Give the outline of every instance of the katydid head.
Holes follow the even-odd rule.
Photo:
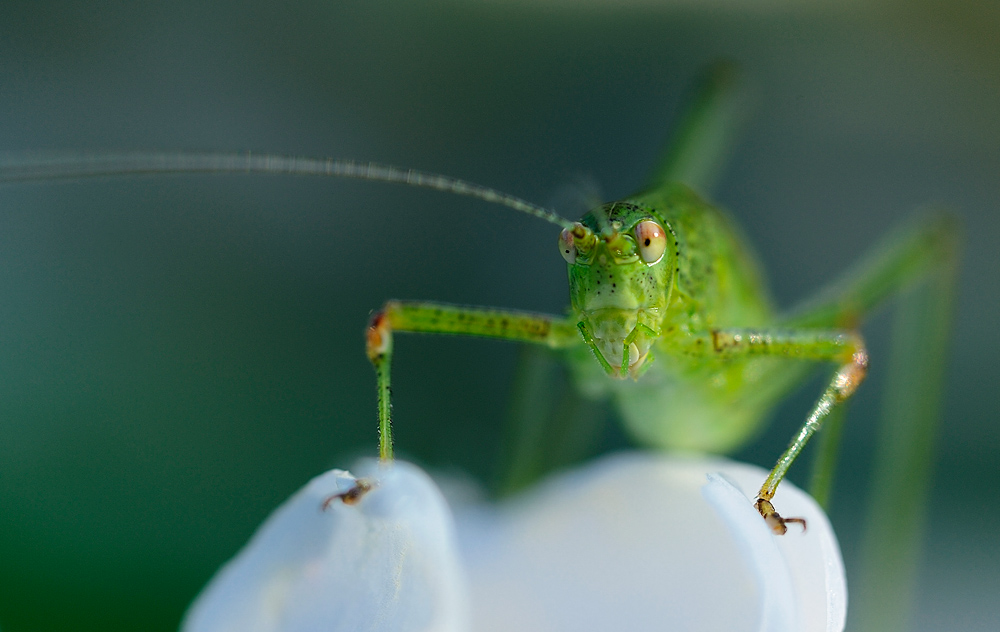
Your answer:
[[[638,377],[652,359],[650,349],[658,337],[669,300],[675,267],[675,249],[668,248],[671,237],[662,220],[647,209],[635,204],[619,202],[596,208],[571,228],[563,229],[559,239],[560,252],[568,263],[571,303],[583,336],[608,374],[617,378]]]

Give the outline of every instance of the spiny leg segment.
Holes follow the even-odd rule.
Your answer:
[[[389,301],[371,318],[366,337],[368,356],[376,372],[378,388],[378,411],[380,435],[379,447],[380,459],[391,462],[393,455],[391,430],[390,373],[394,331],[406,332],[466,335],[532,343],[554,348],[564,348],[580,343],[575,324],[563,317],[515,311],[475,307],[464,307],[432,302],[415,302]]]

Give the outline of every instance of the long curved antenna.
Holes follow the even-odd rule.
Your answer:
[[[236,153],[134,152],[130,153],[60,154],[39,154],[7,155],[0,158],[0,182],[17,182],[156,174],[203,173],[253,173],[325,176],[404,184],[471,197],[508,207],[571,230],[574,224],[550,210],[488,187],[446,176],[371,162],[295,157],[270,154]]]

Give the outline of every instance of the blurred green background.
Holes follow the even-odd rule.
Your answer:
[[[615,8],[596,2],[569,2],[171,2],[109,7],[70,2],[3,2],[0,24],[0,150],[61,149],[248,150],[380,160],[464,177],[546,204],[583,176],[599,184],[608,199],[633,192],[656,157],[693,78],[711,60],[725,55],[742,65],[755,88],[756,109],[715,198],[737,216],[761,253],[779,303],[788,306],[836,275],[894,224],[925,203],[945,203],[962,213],[967,237],[935,488],[913,629],[994,630],[1000,618],[1000,414],[998,410],[1000,277],[1000,11],[995,3],[674,2],[634,2]],[[0,626],[4,630],[170,630],[217,566],[233,554],[268,512],[313,475],[375,451],[374,378],[364,356],[361,335],[369,312],[388,298],[419,298],[557,312],[568,302],[553,226],[477,202],[401,187],[300,178],[208,176],[16,185],[0,187]],[[399,338],[394,378],[398,450],[424,465],[490,476],[517,351],[510,345],[463,339]],[[852,411],[832,514],[850,570],[858,548],[856,502],[864,500],[889,318],[878,314],[867,328],[874,368]],[[780,408],[774,425],[739,457],[769,467],[820,388],[818,379]],[[808,468],[798,465],[790,478],[807,482]]]

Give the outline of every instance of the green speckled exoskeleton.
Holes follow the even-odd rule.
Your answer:
[[[870,360],[858,328],[863,318],[891,295],[903,294],[886,407],[885,445],[881,449],[869,531],[896,540],[918,522],[938,404],[957,249],[956,225],[949,215],[938,213],[920,215],[874,248],[872,254],[815,296],[792,310],[779,311],[771,300],[754,255],[732,219],[705,199],[726,155],[740,101],[731,68],[715,68],[680,123],[670,147],[642,190],[620,201],[599,205],[576,223],[514,197],[453,178],[366,163],[244,154],[119,154],[54,156],[10,161],[0,168],[0,180],[12,181],[169,172],[255,172],[323,175],[402,183],[476,197],[534,215],[560,227],[556,244],[568,270],[570,307],[566,314],[553,315],[390,299],[374,315],[367,331],[367,350],[377,375],[381,459],[393,459],[390,412],[390,369],[395,333],[455,334],[509,340],[553,350],[566,364],[580,397],[612,400],[628,432],[641,444],[661,449],[724,453],[737,449],[758,431],[771,409],[819,364],[833,365],[833,372],[822,393],[758,492],[756,508],[776,533],[785,533],[790,518],[782,518],[770,503],[781,480],[813,434],[829,424],[815,466],[813,492],[822,502],[827,497],[839,430],[839,411],[864,379]],[[868,543],[875,556],[887,549],[876,537]]]
[[[531,212],[562,226],[557,245],[568,267],[570,307],[567,317],[406,301],[390,301],[374,316],[368,332],[368,353],[378,375],[382,459],[392,459],[389,378],[394,332],[458,334],[519,341],[562,351],[580,392],[591,398],[611,398],[629,432],[642,444],[665,449],[724,453],[736,449],[757,431],[771,409],[819,363],[834,364],[834,373],[801,427],[760,488],[755,506],[776,534],[786,533],[786,523],[802,521],[779,516],[770,502],[786,472],[814,433],[850,398],[866,375],[869,357],[858,328],[861,319],[885,299],[923,279],[931,279],[933,299],[916,310],[937,309],[933,322],[910,342],[931,354],[923,368],[934,375],[940,368],[956,252],[956,229],[950,216],[936,213],[919,217],[876,248],[873,254],[812,300],[786,313],[779,313],[772,303],[753,254],[731,218],[701,197],[722,158],[737,102],[729,69],[716,69],[687,115],[674,142],[642,190],[625,199],[599,206],[572,225],[537,208]],[[814,494],[826,500],[838,427],[826,443],[815,468]],[[936,378],[927,376],[924,396],[934,398]],[[908,430],[921,435],[919,422]]]

